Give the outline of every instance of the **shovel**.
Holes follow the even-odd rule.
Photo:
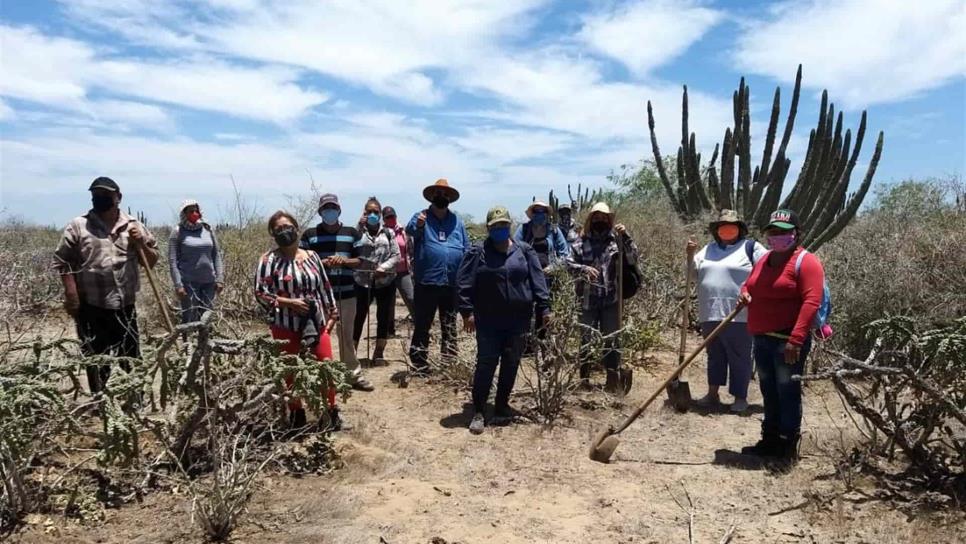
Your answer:
[[[619,444],[618,435],[633,423],[650,405],[680,374],[717,336],[738,314],[743,308],[743,304],[739,304],[704,340],[673,372],[647,399],[617,427],[609,427],[597,435],[589,450],[589,459],[607,464]]]
[[[681,329],[678,361],[679,365],[684,361],[686,349],[687,334],[690,322],[689,321],[690,299],[692,288],[692,277],[694,250],[689,247],[686,252],[686,288],[682,306]],[[679,412],[684,413],[688,411],[691,401],[690,387],[687,382],[680,380],[680,374],[674,376],[667,388],[668,399],[673,407]]]
[[[174,332],[174,326],[170,316],[168,313],[166,304],[160,293],[153,271],[149,266],[143,247],[138,244],[137,249],[140,262],[143,267],[156,300],[164,320],[165,327],[169,333]]]

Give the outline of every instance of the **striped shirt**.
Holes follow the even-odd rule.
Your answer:
[[[302,323],[305,317],[299,316],[289,308],[282,308],[277,305],[277,297],[315,301],[321,315],[318,321],[323,324],[330,316],[335,315],[334,304],[329,295],[331,286],[320,258],[313,252],[309,251],[294,260],[288,259],[276,249],[262,255],[257,268],[254,285],[256,300],[272,317],[272,325],[296,332],[302,332]]]
[[[156,240],[146,227],[121,210],[113,228],[109,228],[92,209],[85,215],[77,217],[68,223],[54,255],[53,269],[62,275],[74,274],[80,300],[85,303],[99,308],[117,310],[134,304],[139,285],[138,252],[129,250],[129,227],[137,226],[143,234],[145,247],[152,249],[157,249]]]
[[[360,240],[360,235],[356,228],[343,225],[334,233],[326,232],[321,224],[316,227],[312,227],[305,230],[302,235],[299,244],[300,248],[311,250],[323,259],[333,256],[340,256],[348,258],[356,258],[360,256],[357,244]],[[355,289],[352,269],[347,267],[332,267],[328,271],[336,299],[341,300],[355,298]]]

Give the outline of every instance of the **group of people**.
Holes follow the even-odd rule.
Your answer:
[[[439,313],[441,356],[444,362],[457,356],[457,314],[465,331],[476,335],[477,351],[472,391],[473,415],[468,429],[477,435],[485,430],[487,400],[499,366],[492,424],[508,423],[515,414],[508,402],[528,340],[540,337],[552,317],[549,273],[559,269],[573,275],[587,347],[594,331],[607,340],[602,360],[610,391],[620,390],[620,300],[628,294],[619,281],[625,269],[637,270],[638,247],[605,203],[593,204],[580,228],[575,225],[572,206],[553,208],[538,200],[525,209],[528,221],[514,228],[509,210],[497,205],[486,216],[487,239],[473,245],[461,218],[450,208],[461,194],[443,178],[422,190],[429,206],[413,214],[405,226],[398,223],[395,209],[369,197],[358,221],[345,222],[339,196],[329,193],[319,198],[319,224],[302,230],[295,217],[281,209],[269,218],[267,227],[276,247],[259,257],[254,278],[255,300],[264,308],[273,338],[285,341],[284,352],[310,354],[321,361],[334,359],[330,331],[338,337],[339,358],[351,372],[352,387],[367,392],[375,388],[363,374],[357,352],[372,303],[376,304],[376,342],[368,360],[384,360],[388,339],[394,334],[396,295],[400,293],[414,325],[409,347],[410,371],[417,375],[429,375],[430,331]],[[801,418],[801,389],[791,376],[801,371],[810,346],[810,325],[821,300],[824,277],[818,258],[800,248],[797,215],[787,210],[776,211],[764,233],[771,251],[748,239],[748,228],[734,212],[726,210],[709,227],[714,240],[694,256],[702,330],[707,334],[739,303],[748,307],[709,347],[709,392],[699,403],[716,404],[729,375],[734,411],[746,410],[753,352],[765,405],[762,440],[745,453],[784,456],[796,448]],[[159,257],[156,240],[144,225],[119,209],[123,193],[113,180],[100,176],[91,184],[92,210],[68,223],[53,262],[64,283],[66,311],[75,318],[84,353],[140,357],[135,298],[139,286],[138,263],[153,268]],[[199,202],[186,200],[169,240],[169,267],[183,322],[198,320],[224,286],[223,252],[213,229],[204,221]],[[91,392],[97,395],[110,375],[109,365],[87,369]],[[305,426],[306,413],[296,398],[288,405],[291,425]],[[333,391],[327,392],[333,428],[345,428]],[[593,360],[582,348],[581,385],[588,387]]]

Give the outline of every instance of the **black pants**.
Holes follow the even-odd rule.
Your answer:
[[[135,306],[131,305],[118,310],[105,309],[81,303],[76,319],[77,333],[80,340],[82,353],[86,356],[107,355],[136,358],[140,358],[139,336]],[[88,365],[86,369],[91,395],[102,391],[111,373],[111,365]],[[126,371],[130,371],[130,365],[122,360],[121,367]]]
[[[413,367],[419,370],[424,370],[428,368],[428,349],[430,338],[430,330],[438,310],[440,314],[441,340],[441,352],[444,358],[455,358],[457,354],[456,303],[457,293],[455,287],[416,284],[414,294],[414,329],[409,354]]]
[[[484,411],[498,363],[500,368],[495,401],[495,406],[499,411],[508,408],[509,400],[517,374],[526,338],[526,332],[493,331],[477,329],[477,360],[473,382],[472,397],[475,411],[480,413]]]
[[[395,282],[388,285],[380,288],[368,288],[357,285],[355,286],[357,306],[354,325],[353,339],[357,347],[362,334],[372,300],[376,300],[377,339],[388,339],[392,308],[395,302],[396,288]]]

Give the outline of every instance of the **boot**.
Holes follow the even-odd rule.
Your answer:
[[[606,379],[604,388],[605,392],[612,394],[618,394],[623,392],[623,389],[621,381],[621,377],[619,371],[615,369],[606,369]]]
[[[781,461],[789,466],[793,465],[798,462],[799,456],[798,448],[800,440],[800,435],[797,433],[789,437],[781,436],[779,438],[779,457]]]
[[[373,365],[385,365],[386,363],[384,356],[385,349],[387,345],[387,339],[377,339],[375,348],[372,355],[372,361]]]
[[[291,409],[289,416],[289,425],[292,430],[296,430],[301,429],[305,427],[307,423],[306,414],[304,408],[299,408],[297,409]]]
[[[742,455],[749,455],[761,457],[779,457],[783,450],[781,440],[778,434],[773,432],[764,432],[761,439],[753,446],[743,447],[741,451]]]

